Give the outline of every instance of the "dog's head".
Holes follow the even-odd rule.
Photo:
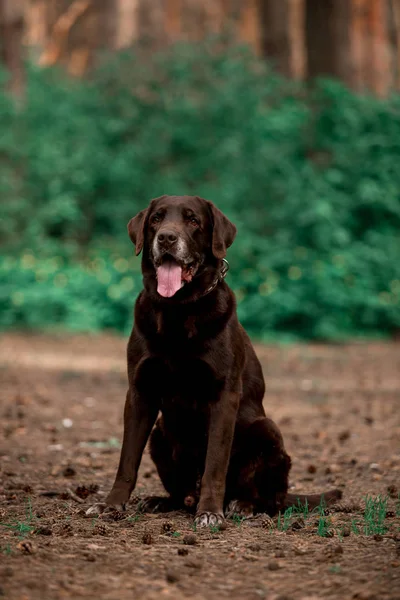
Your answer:
[[[162,196],[151,201],[148,208],[138,213],[128,224],[129,235],[136,247],[136,256],[143,250],[143,264],[153,270],[157,280],[157,293],[164,298],[171,298],[183,287],[195,282],[200,285],[201,274],[209,274],[218,267],[219,261],[225,257],[227,248],[232,244],[236,234],[236,228],[220,210],[211,202],[195,196]]]

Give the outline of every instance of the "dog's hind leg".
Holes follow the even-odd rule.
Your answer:
[[[278,427],[270,419],[263,417],[255,420],[248,425],[240,426],[235,434],[234,446],[228,471],[225,504],[227,517],[236,513],[240,516],[248,516],[257,512],[265,512],[272,516],[283,508],[288,488],[288,477],[291,461],[285,450],[282,437]]]
[[[332,490],[323,494],[314,494],[308,495],[288,493],[288,478],[291,465],[291,460],[285,451],[283,439],[280,430],[274,422],[267,418],[258,418],[247,426],[240,428],[235,437],[234,448],[228,472],[227,487],[227,493],[225,501],[227,516],[231,516],[235,513],[241,516],[248,516],[253,508],[253,513],[264,512],[272,516],[289,507],[307,504],[311,510],[323,502],[330,504],[341,498],[341,490]]]

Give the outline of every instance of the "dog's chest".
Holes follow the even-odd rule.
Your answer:
[[[163,361],[163,369],[164,384],[161,390],[162,401],[165,407],[178,408],[179,406],[201,411],[212,400],[216,398],[220,386],[217,375],[214,371],[205,361],[194,357],[182,355],[178,357],[166,357]]]
[[[193,360],[187,358],[177,362],[170,360],[165,360],[160,391],[160,406],[166,429],[175,440],[179,440],[186,446],[201,446],[201,443],[207,432],[208,409],[210,402],[215,401],[218,393],[218,387],[215,376],[209,366],[200,360]]]

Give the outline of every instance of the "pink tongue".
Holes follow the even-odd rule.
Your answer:
[[[182,282],[181,283],[182,268],[174,261],[168,261],[157,268],[157,277],[158,281],[157,290],[160,295],[164,297],[171,297],[181,288]]]

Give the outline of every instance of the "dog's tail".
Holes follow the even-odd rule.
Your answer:
[[[321,494],[297,494],[287,493],[284,505],[284,510],[291,507],[307,506],[310,511],[321,505],[324,506],[328,506],[333,504],[342,498],[342,491],[338,489],[334,489]]]

